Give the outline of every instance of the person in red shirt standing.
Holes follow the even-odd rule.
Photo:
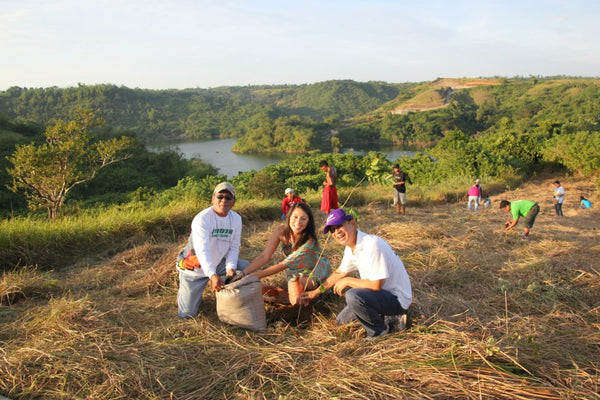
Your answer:
[[[321,160],[318,167],[326,173],[326,177],[323,183],[323,195],[320,209],[327,214],[332,210],[339,208],[338,201],[338,196],[336,187],[337,177],[337,171],[334,166],[330,166],[326,160]]]
[[[287,188],[285,191],[285,196],[282,202],[282,220],[285,220],[286,217],[288,212],[293,204],[298,203],[304,203],[304,200],[298,196],[294,194],[294,192],[292,188]]]

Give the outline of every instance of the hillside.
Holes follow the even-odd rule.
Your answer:
[[[425,89],[416,94],[411,98],[404,101],[390,111],[393,114],[406,114],[410,112],[417,112],[428,111],[442,108],[448,105],[451,97],[455,93],[459,90],[464,89],[468,89],[478,87],[484,87],[500,85],[502,82],[496,79],[461,79],[441,78],[426,85]]]
[[[269,327],[266,333],[254,333],[224,325],[216,318],[214,295],[207,290],[199,316],[195,321],[180,321],[176,316],[177,277],[172,263],[185,238],[183,234],[176,243],[150,241],[97,263],[83,256],[77,264],[59,271],[28,270],[0,282],[0,356],[0,393],[12,398],[165,399],[373,399],[378,398],[597,399],[600,382],[600,275],[596,265],[600,255],[598,223],[600,199],[590,182],[561,178],[567,193],[564,218],[555,217],[551,206],[552,178],[537,178],[520,187],[491,196],[493,208],[467,214],[465,201],[425,207],[408,207],[406,217],[395,216],[387,198],[358,208],[360,229],[384,237],[404,260],[413,284],[412,328],[368,343],[359,325],[335,326],[334,316],[343,306],[339,298],[331,297],[304,311],[268,308]],[[497,208],[500,199],[533,199],[543,208],[527,242],[516,232],[504,233],[501,226],[508,216]],[[260,252],[274,223],[246,216],[241,256],[250,259]],[[321,242],[334,266],[339,264],[342,248],[323,237]],[[578,194],[585,194],[597,207],[590,210],[577,209]]]
[[[86,107],[98,110],[111,130],[132,132],[137,136],[149,141],[171,138],[182,138],[238,137],[257,126],[257,120],[295,115],[319,120],[325,117],[343,119],[359,114],[364,114],[395,98],[405,88],[413,84],[393,84],[382,82],[356,82],[349,80],[334,80],[302,85],[270,85],[205,89],[161,90],[135,89],[106,84],[63,88],[28,88],[12,87],[5,91],[0,91],[0,118],[17,119],[44,125],[57,118],[68,118],[77,107]]]
[[[104,129],[109,134],[128,134],[141,139],[144,143],[232,137],[237,139],[236,151],[241,153],[260,152],[304,153],[314,150],[329,152],[333,150],[332,132],[338,144],[393,144],[404,147],[427,148],[435,146],[448,132],[459,130],[472,137],[492,136],[498,132],[548,138],[557,135],[599,131],[598,117],[600,106],[600,83],[599,79],[558,77],[520,78],[469,78],[457,79],[441,78],[432,82],[409,83],[361,82],[338,80],[299,85],[268,85],[241,87],[221,87],[212,89],[156,90],[133,89],[111,85],[80,86],[75,88],[41,88],[37,89],[13,87],[0,93],[0,118],[41,128],[56,118],[71,118],[76,107],[93,108],[107,121]]]

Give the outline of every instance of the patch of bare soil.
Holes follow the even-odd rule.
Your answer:
[[[473,79],[469,78],[461,79],[447,78],[443,78],[435,81],[430,84],[431,87],[450,87],[455,90],[459,89],[476,87],[481,86],[493,86],[501,84],[500,80],[488,79]]]
[[[392,114],[406,114],[410,112],[414,112],[429,111],[442,108],[448,105],[451,95],[457,91],[463,89],[484,86],[492,86],[501,84],[499,80],[485,79],[463,79],[441,78],[429,84],[431,88],[431,93],[428,101],[423,101],[423,97],[428,97],[422,93],[412,99],[408,100],[391,111]],[[446,90],[440,96],[436,95],[440,88],[450,88]]]

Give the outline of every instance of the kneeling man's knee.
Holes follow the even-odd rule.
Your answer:
[[[356,289],[350,289],[345,292],[345,296],[346,302],[349,307],[354,309],[364,303],[363,299],[360,295],[360,291]]]

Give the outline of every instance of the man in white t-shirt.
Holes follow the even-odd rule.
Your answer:
[[[334,209],[328,215],[323,233],[331,233],[336,242],[345,246],[343,258],[339,267],[318,289],[302,293],[301,298],[302,304],[306,304],[332,287],[337,295],[345,295],[347,305],[335,319],[340,324],[345,324],[357,319],[364,327],[368,337],[382,336],[394,330],[403,330],[406,326],[408,308],[413,300],[410,280],[403,263],[386,241],[377,236],[367,234],[357,229],[356,222],[352,216],[345,213],[343,209]],[[348,276],[351,271],[358,271],[360,278]]]
[[[238,259],[241,240],[242,220],[240,215],[231,210],[235,203],[235,188],[230,183],[222,182],[215,187],[212,197],[212,206],[203,210],[194,217],[191,226],[191,233],[188,243],[178,255],[176,267],[179,272],[178,315],[182,318],[192,318],[197,316],[203,292],[210,279],[213,291],[220,291],[223,286],[223,278],[235,275],[238,270],[243,273],[243,269],[249,265],[248,261]]]
[[[555,212],[557,216],[563,216],[562,206],[564,201],[565,191],[565,189],[563,188],[558,180],[557,180],[553,182],[554,187],[553,196]]]

